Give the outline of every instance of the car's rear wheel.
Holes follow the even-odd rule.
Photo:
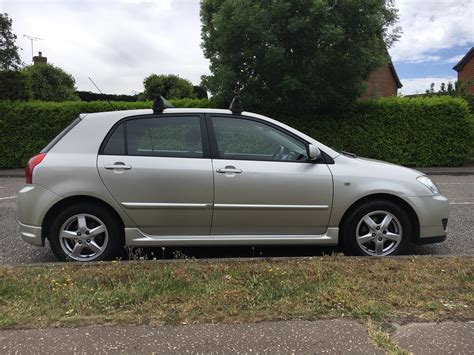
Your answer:
[[[90,261],[109,260],[119,255],[120,250],[123,246],[123,230],[116,216],[107,209],[100,206],[89,203],[80,203],[68,207],[59,213],[54,220],[51,226],[49,237],[52,250],[56,257],[61,261],[78,261],[85,262]]]
[[[390,201],[378,200],[368,202],[357,207],[351,212],[343,226],[342,234],[343,240],[343,246],[346,253],[354,255],[381,256],[396,255],[405,253],[409,249],[412,230],[412,225],[409,217],[405,211],[398,205]]]

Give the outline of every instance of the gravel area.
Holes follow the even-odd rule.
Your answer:
[[[443,194],[449,198],[452,205],[448,234],[446,242],[437,244],[416,247],[413,253],[424,255],[428,254],[441,255],[465,254],[474,255],[474,175],[458,176],[437,175],[431,177],[439,186]],[[23,242],[20,238],[16,212],[16,193],[24,184],[24,178],[0,177],[0,263],[29,263],[55,261],[54,257],[48,248],[36,247]],[[199,258],[252,257],[261,257],[286,256],[291,257],[317,255],[333,252],[338,250],[333,248],[293,247],[284,246],[262,247],[243,246],[238,247],[220,247],[172,248],[154,250],[154,254],[159,258],[174,258],[176,254]]]

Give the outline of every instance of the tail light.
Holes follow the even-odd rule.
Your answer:
[[[46,153],[40,153],[35,155],[28,161],[28,162],[25,168],[25,175],[27,185],[32,183],[32,177],[34,168],[39,164],[40,164],[46,155]]]

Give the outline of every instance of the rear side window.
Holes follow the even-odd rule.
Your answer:
[[[125,123],[121,123],[115,130],[109,138],[103,150],[103,154],[108,155],[126,155],[125,148],[125,128],[124,130]]]
[[[199,116],[178,116],[174,117],[165,116],[132,120],[127,122],[127,146],[129,155],[148,156],[183,157],[203,157],[203,147],[202,142],[200,120]]]
[[[109,155],[155,156],[158,157],[176,157],[199,158],[203,157],[203,146],[201,132],[201,124],[199,116],[163,116],[156,117],[133,119],[128,120],[116,127],[114,131],[109,137],[102,151],[102,154]]]
[[[74,120],[65,128],[51,141],[41,150],[41,153],[46,153],[49,151],[71,130],[81,121],[81,117],[78,117]]]

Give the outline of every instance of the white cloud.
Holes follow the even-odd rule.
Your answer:
[[[400,19],[399,24],[402,28],[403,33],[400,39],[390,51],[392,58],[396,61],[417,62],[421,58],[432,59],[432,52],[442,49],[450,48],[454,46],[464,46],[474,42],[474,0],[438,0],[434,1],[430,0],[425,1],[403,0],[396,0],[395,5],[399,10]]]
[[[2,12],[7,12],[13,20],[13,30],[18,36],[18,44],[24,49],[21,53],[22,59],[26,64],[31,62],[30,42],[21,35],[27,34],[45,39],[34,43],[34,52],[42,51],[44,56],[48,57],[48,61],[64,69],[75,77],[77,86],[80,90],[96,91],[88,79],[89,75],[105,93],[130,93],[134,90],[143,91],[142,80],[151,73],[177,74],[190,80],[195,84],[199,84],[200,76],[209,72],[207,59],[205,59],[201,48],[199,8],[199,0],[162,0],[150,2],[134,0],[68,1],[64,0],[34,1],[2,0]]]
[[[461,54],[461,55],[454,56],[447,59],[443,61],[443,63],[452,64],[456,64],[463,58],[465,54]]]
[[[434,83],[435,85],[435,91],[439,90],[441,83],[449,84],[449,82],[453,83],[458,79],[455,77],[426,77],[422,78],[414,78],[410,79],[410,78],[402,80],[403,87],[398,92],[403,95],[420,94],[425,93],[426,90],[429,89],[431,84]]]
[[[425,55],[419,54],[421,55],[414,55],[410,58],[406,60],[406,62],[411,63],[416,63],[433,62],[438,61],[442,58],[439,56]]]

